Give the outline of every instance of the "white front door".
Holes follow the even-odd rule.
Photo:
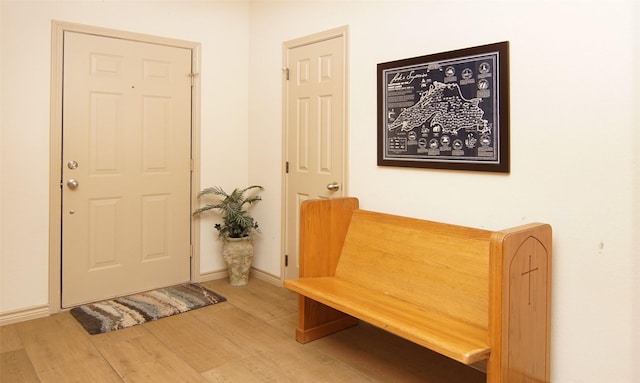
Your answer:
[[[66,307],[183,282],[190,280],[191,120],[191,50],[150,43],[65,31],[64,36],[62,168],[62,306]]]
[[[288,69],[288,78],[285,85],[285,137],[287,169],[285,176],[285,255],[284,279],[298,278],[299,273],[298,248],[300,206],[301,202],[308,199],[341,197],[345,195],[346,171],[346,27],[285,43],[285,65]]]

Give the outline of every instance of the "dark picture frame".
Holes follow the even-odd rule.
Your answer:
[[[390,166],[464,170],[510,173],[509,112],[509,42],[496,43],[377,64],[378,143],[378,166]]]

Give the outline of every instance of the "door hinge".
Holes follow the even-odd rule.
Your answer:
[[[191,79],[191,87],[194,87],[195,85],[195,80],[199,75],[199,73],[189,73],[188,75]]]
[[[285,80],[289,80],[289,68],[287,67],[286,67],[282,68],[282,69],[285,76]]]
[[[289,172],[289,163],[290,162],[286,161],[285,168],[285,173],[288,174]]]
[[[288,255],[285,255],[285,267],[289,266],[288,265]]]

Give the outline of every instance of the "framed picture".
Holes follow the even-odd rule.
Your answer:
[[[492,44],[383,63],[377,64],[378,116],[378,165],[497,172],[509,173],[509,78],[508,41]]]

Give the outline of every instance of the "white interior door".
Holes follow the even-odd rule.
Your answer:
[[[188,281],[190,277],[191,113],[191,51],[187,49],[66,31],[64,35],[62,171],[62,307],[69,307],[84,303]]]
[[[285,279],[297,278],[299,274],[298,249],[300,205],[306,199],[340,197],[345,195],[346,173],[346,47],[346,29],[340,29],[301,39],[285,44],[285,64],[288,69],[288,79],[285,86],[285,131],[287,171],[285,178],[285,250],[286,258],[284,272]]]

